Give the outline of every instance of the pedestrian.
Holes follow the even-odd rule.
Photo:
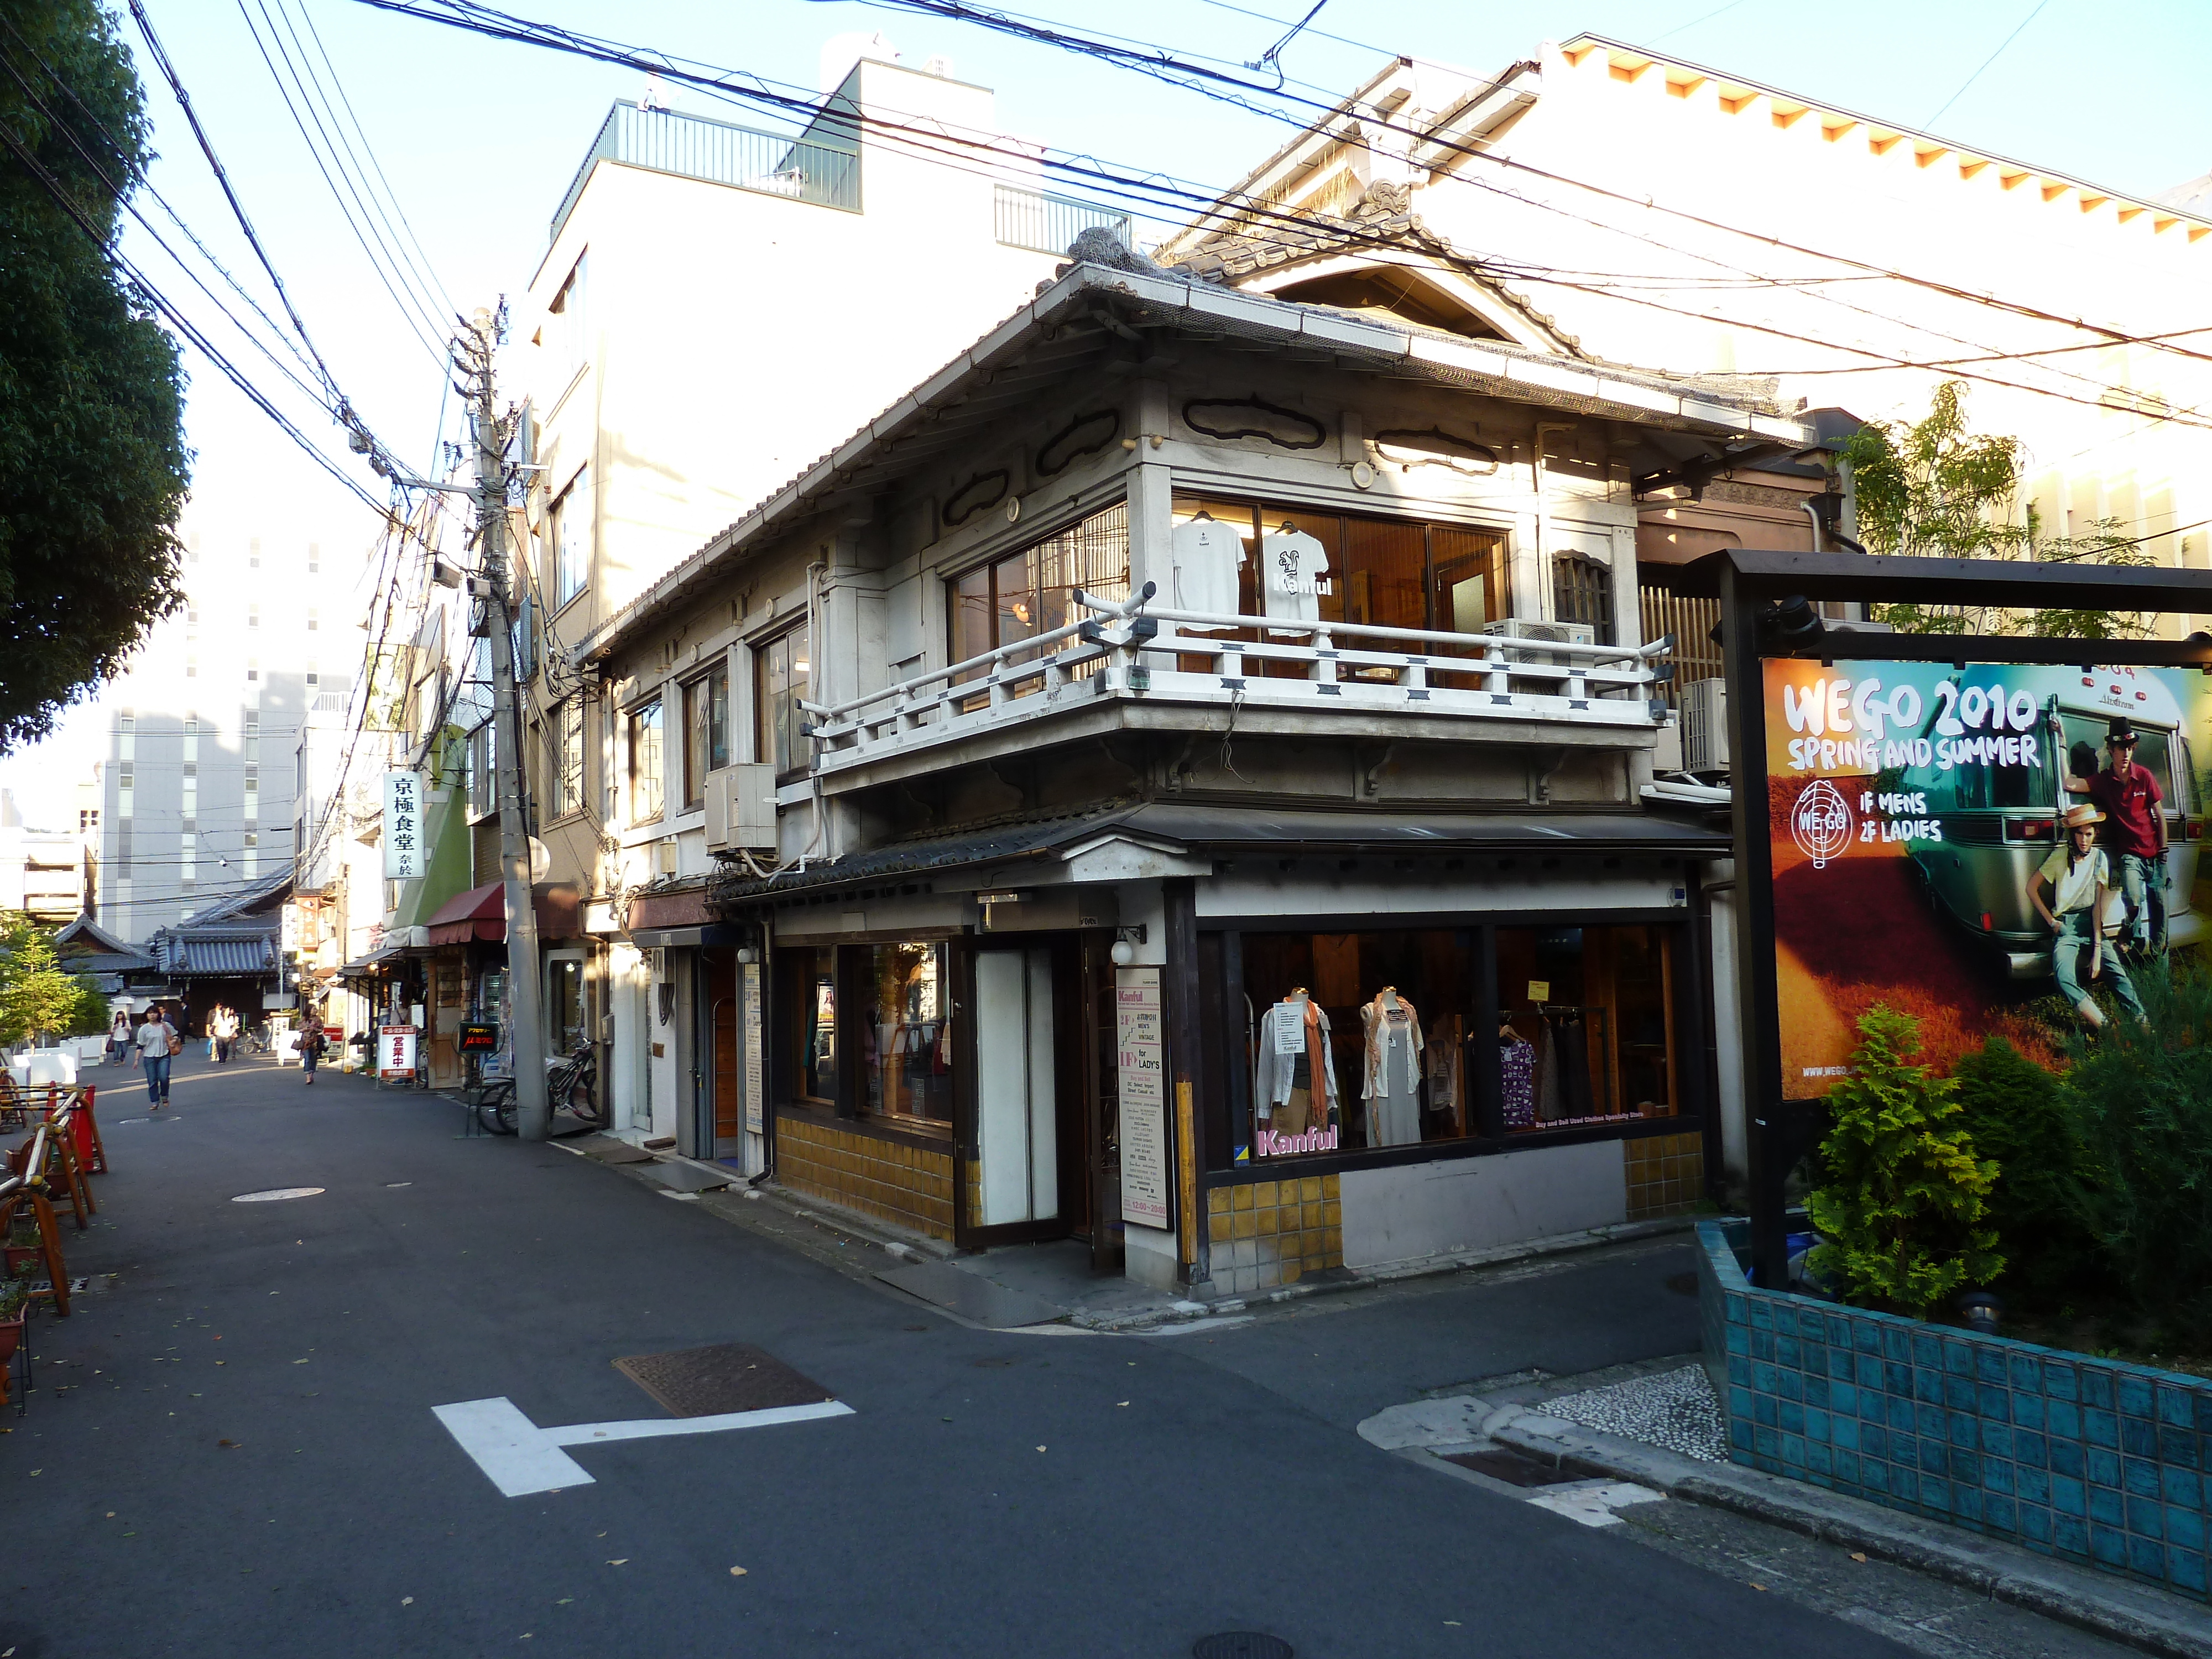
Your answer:
[[[107,1037],[105,1063],[111,1065],[127,1065],[132,1062],[134,1042],[133,1029],[128,1014],[121,1010],[117,1010]]]
[[[149,1008],[144,1023],[136,1030],[135,1042],[146,1079],[150,1110],[157,1110],[168,1103],[173,1048],[178,1039],[158,1004]]]
[[[239,1027],[239,1021],[236,1014],[226,1006],[217,1006],[211,1024],[216,1046],[215,1055],[216,1064],[227,1064],[231,1057]]]
[[[313,1085],[317,1067],[325,1046],[325,1035],[319,1022],[307,1024],[301,1032],[298,1046],[307,1085]]]
[[[2063,818],[2067,844],[2057,848],[2028,879],[2026,896],[2054,935],[2051,966],[2061,993],[2092,1031],[2103,1027],[2105,1016],[2085,987],[2108,972],[2114,995],[2137,1022],[2144,1020],[2143,1006],[2113,945],[2104,935],[2101,921],[2110,888],[2110,866],[2106,850],[2096,844],[2096,825],[2105,818],[2095,806],[2085,804],[2069,807]],[[2052,899],[2046,904],[2042,890],[2050,887]],[[2080,966],[2086,957],[2088,968],[2085,976]]]

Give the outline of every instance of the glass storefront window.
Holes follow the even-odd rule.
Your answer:
[[[1383,1147],[1462,1138],[1474,1133],[1467,1057],[1480,935],[1465,930],[1402,930],[1359,933],[1248,933],[1243,936],[1244,988],[1250,1011],[1244,1036],[1251,1093],[1247,1143],[1252,1159]]]
[[[933,943],[901,943],[868,947],[872,1003],[866,1030],[865,1109],[872,1114],[949,1126],[952,1115],[951,1025],[946,1015],[945,947]]]
[[[1677,1115],[1681,1109],[1674,1052],[1671,935],[1660,927],[1554,927],[1496,929],[1496,1009],[1478,1005],[1485,976],[1480,929],[1405,929],[1351,933],[1249,933],[1241,935],[1244,1004],[1232,1017],[1241,1018],[1249,1097],[1237,1106],[1234,1158],[1238,1163],[1462,1139],[1483,1133],[1475,1103],[1494,1075],[1508,1135]]]
[[[1510,1134],[1674,1115],[1680,1109],[1672,1044],[1671,941],[1661,929],[1645,927],[1563,927],[1498,930],[1498,975],[1502,1024],[1498,1032],[1504,1126]]]
[[[572,1053],[582,1041],[585,1034],[584,963],[577,958],[556,958],[548,963],[547,1030],[552,1054],[563,1055]]]
[[[789,1032],[796,1096],[822,1103],[836,1100],[837,1022],[834,949],[799,947],[781,953],[788,963]]]

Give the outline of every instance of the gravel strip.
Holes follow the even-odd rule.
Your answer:
[[[1701,1365],[1693,1365],[1534,1403],[1532,1408],[1542,1413],[1650,1444],[1702,1462],[1727,1462],[1725,1429],[1720,1404]]]

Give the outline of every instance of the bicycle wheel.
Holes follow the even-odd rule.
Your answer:
[[[488,1085],[478,1097],[476,1109],[480,1124],[489,1133],[501,1135],[516,1134],[516,1112],[514,1085],[510,1080]]]

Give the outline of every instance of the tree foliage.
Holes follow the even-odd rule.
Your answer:
[[[1920,1044],[1917,1020],[1878,1004],[1856,1022],[1863,1041],[1852,1056],[1853,1073],[1829,1091],[1832,1127],[1820,1148],[1822,1182],[1809,1195],[1808,1212],[1825,1242],[1814,1251],[1809,1265],[1856,1303],[1919,1316],[1963,1287],[1987,1284],[2004,1268],[1995,1233],[1982,1224],[1996,1165],[1978,1158],[1953,1084],[1911,1062]]]
[[[46,734],[61,709],[116,672],[151,624],[182,603],[173,528],[187,486],[188,459],[181,429],[183,379],[175,345],[75,220],[15,150],[20,145],[105,238],[115,235],[122,190],[149,156],[142,91],[110,17],[92,0],[10,0],[5,45],[9,74],[0,74],[0,753]]]
[[[2061,1077],[2023,1054],[2006,1037],[1992,1035],[1984,1047],[1960,1058],[1952,1071],[1956,1095],[1978,1155],[1994,1160],[1998,1172],[1986,1202],[1984,1218],[2007,1246],[2006,1284],[2051,1304],[2094,1289],[2105,1279],[2095,1242],[2080,1218],[2078,1194],[2088,1163]]]
[[[0,912],[0,1042],[11,1045],[37,1037],[95,1034],[106,1029],[106,1002],[89,981],[64,970],[55,952],[52,932],[23,912]]]

